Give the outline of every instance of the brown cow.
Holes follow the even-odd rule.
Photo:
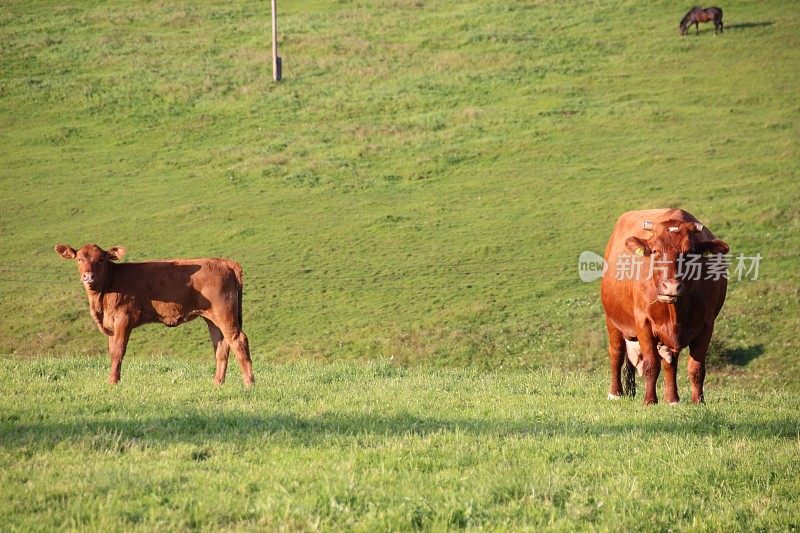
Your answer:
[[[605,258],[608,269],[601,282],[601,297],[608,331],[611,374],[610,399],[619,398],[623,391],[621,372],[624,363],[627,376],[625,392],[632,397],[635,393],[634,365],[646,380],[644,404],[657,403],[656,386],[660,367],[665,371],[665,400],[674,405],[679,401],[676,378],[679,351],[688,346],[690,350],[688,372],[692,390],[692,402],[704,402],[705,360],[715,321],[724,303],[727,286],[727,277],[715,275],[710,264],[722,257],[708,254],[727,254],[730,246],[719,240],[692,215],[680,209],[656,209],[626,212],[617,220],[605,252]],[[633,258],[641,263],[641,273],[631,276],[625,275],[619,265],[630,265]],[[681,273],[679,267],[687,265],[687,260],[693,260],[699,269],[690,274],[685,267]]]
[[[226,374],[229,349],[233,349],[241,368],[245,385],[252,385],[254,381],[247,337],[242,330],[242,269],[238,263],[225,259],[202,259],[154,261],[139,263],[115,263],[123,258],[126,252],[123,247],[113,247],[106,251],[94,244],[87,244],[77,250],[61,243],[54,248],[64,259],[75,259],[89,302],[90,312],[100,331],[107,335],[111,369],[108,381],[113,384],[119,382],[122,362],[131,331],[142,324],[159,322],[172,328],[201,315],[207,324],[215,352],[216,366],[215,384],[223,384]]]

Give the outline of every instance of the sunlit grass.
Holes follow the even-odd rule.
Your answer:
[[[169,257],[229,256],[245,266],[245,327],[259,360],[394,358],[401,362],[490,367],[605,367],[604,331],[596,284],[579,283],[575,263],[581,250],[602,251],[615,217],[627,209],[672,205],[687,208],[731,244],[733,252],[765,255],[758,283],[734,283],[717,329],[712,379],[745,374],[745,383],[797,383],[796,372],[798,213],[798,11],[793,3],[734,2],[725,6],[727,33],[679,38],[675,29],[681,15],[670,2],[590,2],[570,7],[568,16],[550,2],[292,2],[281,7],[281,39],[286,78],[278,85],[270,80],[268,7],[260,2],[154,3],[8,4],[0,15],[2,77],[0,89],[0,225],[3,230],[0,352],[23,354],[103,353],[106,345],[92,325],[74,269],[51,252],[57,242],[128,246],[130,261]],[[202,323],[176,329],[150,328],[134,331],[129,354],[198,355],[211,350]]]
[[[159,357],[127,364],[122,384],[113,388],[104,383],[105,360],[69,357],[57,359],[0,359],[0,377],[5,385],[0,405],[0,522],[13,529],[253,528],[398,530],[475,526],[571,529],[589,526],[612,530],[697,529],[790,529],[797,526],[800,471],[796,461],[800,431],[797,396],[776,390],[762,395],[743,394],[732,387],[710,390],[708,405],[643,408],[639,401],[605,401],[605,381],[576,373],[396,368],[386,363],[260,365],[256,388],[245,390],[235,368],[226,386],[212,387],[213,364]]]
[[[4,2],[0,14],[0,349],[0,523],[3,529],[409,529],[416,528],[784,530],[798,528],[798,305],[800,10],[795,2],[733,0],[725,5],[725,35],[676,36],[683,8],[671,2],[603,2],[391,0],[279,2],[284,82],[271,83],[267,2]],[[575,265],[581,250],[602,251],[615,218],[630,208],[681,206],[697,216],[738,253],[763,255],[759,281],[732,283],[713,341],[705,407],[643,408],[640,401],[606,402],[605,337],[597,284],[580,283]],[[106,342],[93,325],[74,268],[52,252],[56,243],[126,245],[130,261],[170,257],[228,256],[245,269],[244,325],[253,349],[257,387],[244,391],[233,364],[227,386],[212,388],[212,349],[202,322],[174,329],[152,326],[134,331],[119,388],[106,387]]]

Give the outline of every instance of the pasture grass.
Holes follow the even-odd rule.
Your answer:
[[[726,33],[676,36],[683,10],[672,2],[479,0],[312,0],[279,2],[284,82],[271,83],[268,4],[261,2],[10,1],[0,7],[0,355],[0,529],[35,529],[441,529],[462,527],[635,530],[787,530],[799,528],[798,441],[800,242],[800,5],[790,1],[729,0],[724,4]],[[605,402],[605,335],[597,285],[580,283],[575,265],[582,250],[602,252],[616,216],[627,209],[685,207],[740,253],[763,255],[758,281],[732,282],[711,349],[707,405],[643,408],[638,401]],[[135,330],[119,387],[106,387],[105,341],[93,325],[73,266],[55,257],[53,244],[126,245],[130,261],[175,257],[230,256],[245,270],[244,325],[253,346],[257,387],[244,391],[233,367],[227,386],[212,388],[211,349],[203,323]]]
[[[403,363],[486,368],[605,368],[605,335],[597,285],[578,281],[576,262],[581,250],[602,252],[616,216],[628,209],[675,206],[689,210],[730,243],[734,253],[763,254],[759,281],[733,283],[716,331],[711,378],[764,389],[783,384],[798,388],[800,179],[799,162],[800,10],[796,2],[731,0],[724,5],[727,33],[715,37],[707,25],[699,36],[677,37],[677,24],[684,10],[667,1],[573,2],[566,11],[560,2],[450,0],[300,1],[281,5],[280,34],[285,80],[271,82],[268,5],[263,2],[3,2],[0,23],[0,353],[23,355],[101,354],[106,344],[91,322],[74,268],[53,253],[54,243],[127,245],[130,261],[172,257],[227,256],[242,262],[245,273],[245,327],[259,361],[392,359]],[[197,323],[174,330],[147,328],[134,332],[129,353],[191,357],[209,350],[205,327]]]
[[[0,520],[4,530],[254,530],[439,530],[459,528],[644,531],[792,530],[800,527],[800,399],[782,389],[753,394],[729,385],[708,390],[708,404],[643,408],[638,400],[606,401],[606,380],[582,372],[409,368],[383,362],[318,364],[309,362],[256,365],[257,385],[249,391],[242,386],[238,369],[230,369],[228,384],[214,388],[212,362],[163,357],[127,361],[120,386],[104,384],[106,361],[83,356],[39,359],[1,358],[0,363]],[[685,380],[680,381],[682,394],[689,395]]]

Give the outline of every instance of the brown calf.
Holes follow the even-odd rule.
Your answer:
[[[126,252],[123,247],[113,247],[106,251],[94,244],[87,244],[77,250],[61,243],[54,248],[63,259],[75,259],[88,298],[90,313],[101,332],[108,336],[108,348],[111,361],[111,369],[108,381],[113,384],[119,382],[121,375],[121,366],[131,331],[142,324],[159,322],[172,328],[200,316],[206,321],[215,352],[216,366],[215,385],[225,381],[229,351],[233,350],[240,365],[245,385],[252,385],[254,381],[247,337],[242,330],[242,269],[238,263],[225,259],[202,259],[154,261],[139,263],[115,263],[123,258]]]
[[[617,220],[605,252],[608,269],[601,282],[601,297],[606,316],[611,372],[610,399],[617,398],[623,393],[621,371],[624,363],[627,373],[627,392],[633,396],[635,389],[634,366],[644,375],[646,386],[644,403],[657,403],[656,386],[660,367],[665,373],[665,398],[670,404],[679,402],[676,378],[678,355],[683,348],[689,347],[688,373],[691,383],[693,402],[702,402],[704,397],[705,360],[715,321],[724,303],[728,278],[710,276],[708,254],[727,254],[730,248],[724,241],[719,240],[692,215],[680,209],[657,209],[626,212]],[[621,260],[642,259],[643,267],[636,277],[619,276]],[[699,266],[693,275],[679,271],[679,267],[692,257]]]

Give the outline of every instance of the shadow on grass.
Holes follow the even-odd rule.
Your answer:
[[[205,443],[212,441],[234,444],[248,439],[275,438],[298,444],[312,444],[333,438],[424,436],[439,433],[455,433],[474,436],[515,437],[666,437],[707,436],[712,435],[757,438],[771,437],[795,439],[800,427],[800,417],[790,421],[730,422],[714,413],[705,412],[691,420],[644,420],[615,423],[588,422],[582,419],[516,420],[487,420],[471,418],[446,419],[403,413],[388,416],[332,413],[315,416],[302,416],[290,414],[259,415],[239,412],[204,413],[192,412],[182,415],[135,420],[125,419],[30,423],[11,421],[0,424],[0,448],[36,446],[52,446],[65,440],[70,441],[107,437],[114,442],[133,439],[144,444]]]
[[[713,368],[723,368],[727,366],[744,367],[763,354],[765,350],[763,344],[756,344],[745,347],[729,348],[712,340],[712,352],[717,357],[712,357],[709,361],[709,366]]]
[[[775,23],[772,21],[759,21],[755,22],[748,22],[734,23],[729,25],[725,25],[724,28],[726,31],[730,29],[732,30],[741,29],[755,28],[762,27],[767,27],[772,25]]]
[[[750,362],[764,353],[764,348],[763,344],[757,344],[748,347],[728,349],[724,353],[723,360],[735,366],[747,366]]]
[[[775,23],[772,21],[757,21],[755,22],[746,22],[727,24],[724,25],[724,32],[731,30],[737,30],[767,27],[771,26]],[[699,32],[690,30],[686,35],[701,35],[709,32],[714,33],[715,30],[713,24],[708,27],[705,27],[699,30]]]

